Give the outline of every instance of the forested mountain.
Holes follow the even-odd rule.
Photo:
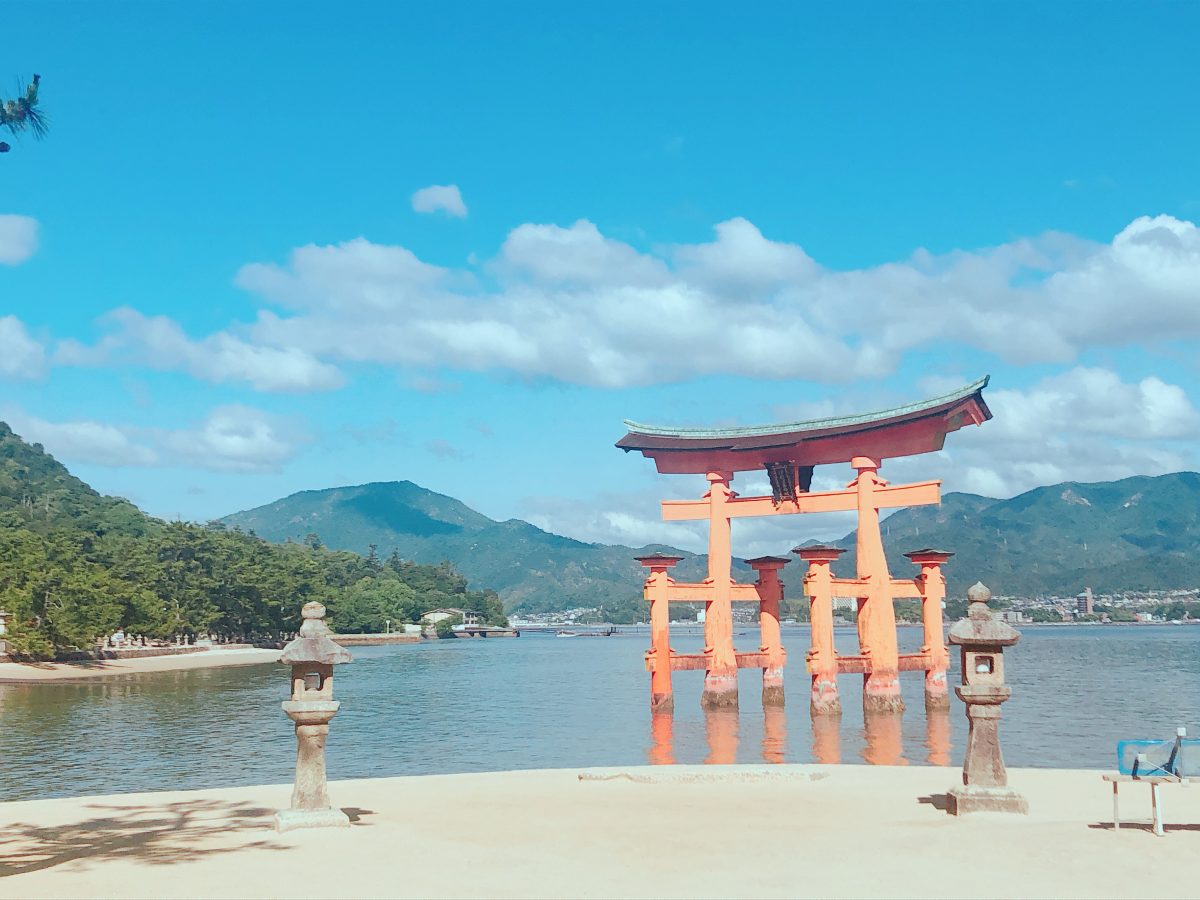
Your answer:
[[[498,523],[452,498],[404,481],[299,492],[263,507],[230,515],[221,521],[273,541],[302,540],[314,534],[332,548],[366,552],[371,544],[388,553],[395,551],[405,558],[430,563],[448,559],[473,582],[486,584],[498,591],[508,607],[524,611],[549,611],[624,602],[640,595],[645,571],[633,557],[660,551],[686,557],[676,571],[679,578],[697,580],[704,577],[705,558],[658,544],[639,548],[587,543],[550,533],[518,518]]]
[[[466,580],[448,564],[421,565],[394,555],[387,558],[326,550],[314,542],[276,544],[217,525],[164,522],[148,516],[126,501],[98,494],[37,445],[24,442],[0,422],[0,606],[10,614],[8,639],[17,651],[42,658],[62,649],[89,646],[96,638],[117,628],[154,637],[204,633],[241,638],[267,637],[298,628],[300,607],[310,598],[327,602],[333,627],[345,632],[382,630],[385,618],[397,623],[411,621],[432,607],[453,606],[480,610],[493,622],[504,623],[503,607],[494,591],[470,591]]]
[[[1200,586],[1200,474],[1181,473],[1092,484],[1069,483],[1036,489],[1009,500],[997,500],[964,493],[947,493],[940,506],[903,509],[883,520],[883,530],[893,576],[907,577],[916,570],[902,553],[931,546],[956,552],[946,570],[950,593],[960,595],[976,580],[984,580],[999,595],[1073,595],[1087,585],[1099,592]],[[706,558],[659,545],[640,548],[590,544],[551,534],[518,519],[497,523],[455,500],[405,481],[303,492],[222,520],[274,541],[299,540],[316,533],[332,547],[365,552],[370,544],[425,563],[448,559],[472,580],[493,586],[512,609],[558,610],[581,606],[628,605],[640,595],[644,571],[632,557],[659,550],[686,557],[674,574],[681,580],[702,580]],[[838,574],[854,575],[854,533],[835,543],[849,551],[837,565]],[[803,569],[795,561],[784,570],[790,599],[800,596]],[[744,582],[753,576],[743,564],[734,573]],[[784,556],[791,548],[783,545],[774,552]]]

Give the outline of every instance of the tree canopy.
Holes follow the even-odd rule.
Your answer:
[[[31,81],[15,99],[0,100],[0,129],[5,129],[14,134],[28,132],[39,139],[45,136],[48,126],[46,114],[39,106],[39,96],[40,76],[35,74]],[[6,143],[0,141],[0,152],[7,152],[11,147]]]

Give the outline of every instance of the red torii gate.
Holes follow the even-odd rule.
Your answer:
[[[922,569],[916,579],[893,579],[888,571],[879,525],[880,509],[940,503],[939,480],[891,486],[878,475],[883,459],[941,450],[947,433],[992,418],[981,393],[989,381],[986,377],[955,392],[925,402],[869,414],[768,426],[715,429],[669,428],[626,422],[628,432],[615,446],[653,459],[660,474],[704,474],[711,487],[699,501],[663,501],[662,512],[665,521],[709,520],[708,576],[702,584],[677,584],[668,572],[680,559],[660,555],[638,558],[649,571],[644,590],[651,607],[651,648],[646,655],[653,710],[672,708],[671,671],[703,668],[706,673],[702,703],[707,709],[737,706],[737,668],[763,669],[763,703],[783,704],[782,670],[787,662],[779,631],[780,572],[787,558],[763,557],[747,561],[759,575],[754,585],[737,584],[732,579],[731,521],[739,517],[839,511],[857,511],[857,579],[834,579],[829,566],[844,550],[824,547],[797,548],[795,552],[810,565],[804,582],[811,603],[812,645],[807,658],[812,680],[811,710],[815,713],[840,713],[836,676],[840,671],[864,674],[863,703],[866,711],[902,711],[898,672],[909,669],[926,671],[926,706],[932,708],[948,706],[946,679],[948,655],[942,634],[941,605],[945,589],[940,567],[953,554],[931,549],[906,554]],[[669,648],[669,601],[702,601],[706,604],[704,652],[680,655]],[[925,639],[919,654],[902,656],[898,653],[893,598],[922,598]],[[832,598],[836,595],[858,598],[859,655],[838,657],[833,648]],[[738,653],[733,646],[732,602],[759,602],[762,644],[757,652]],[[814,466],[848,461],[857,474],[844,491],[810,492]],[[767,470],[774,495],[741,498],[729,488],[735,472]]]

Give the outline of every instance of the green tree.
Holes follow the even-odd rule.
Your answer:
[[[462,616],[455,614],[439,621],[434,625],[435,633],[439,639],[444,639],[454,637],[454,626],[462,624]]]
[[[1063,621],[1061,615],[1055,610],[1040,608],[1035,608],[1027,612],[1034,623],[1060,623]]]
[[[38,107],[40,76],[35,74],[22,95],[10,100],[0,100],[0,129],[5,129],[14,134],[29,132],[38,140],[46,135],[48,122],[45,112]],[[0,141],[0,153],[7,152],[11,149],[7,143]]]

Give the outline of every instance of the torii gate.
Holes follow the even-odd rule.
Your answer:
[[[891,486],[878,475],[883,459],[941,450],[947,434],[969,424],[979,425],[993,417],[982,397],[987,377],[954,392],[925,402],[869,414],[758,427],[711,429],[657,427],[626,421],[628,432],[615,446],[653,459],[660,474],[704,474],[711,487],[699,501],[663,501],[662,514],[665,521],[709,520],[708,578],[700,584],[677,584],[668,573],[680,558],[657,555],[638,559],[649,570],[644,592],[651,605],[651,648],[645,658],[651,677],[651,706],[658,711],[673,708],[671,671],[681,669],[705,669],[704,708],[737,706],[737,668],[762,668],[764,705],[783,704],[782,670],[786,662],[777,616],[783,588],[779,576],[787,558],[763,557],[747,561],[759,574],[753,585],[736,584],[732,578],[731,521],[739,517],[842,511],[857,511],[857,579],[834,579],[829,566],[844,550],[821,547],[798,547],[795,552],[810,565],[804,582],[811,603],[812,645],[807,658],[812,680],[811,710],[815,713],[840,713],[836,676],[840,671],[864,674],[863,701],[866,712],[903,710],[897,672],[910,669],[926,671],[926,706],[947,707],[946,672],[949,660],[942,633],[943,563],[953,554],[930,549],[907,554],[922,570],[914,580],[893,579],[888,571],[879,525],[880,509],[940,503],[940,480]],[[705,601],[705,650],[698,654],[678,654],[669,648],[669,601]],[[920,653],[903,657],[898,653],[893,598],[921,597],[926,636]],[[838,657],[833,649],[832,596],[858,597],[860,655]],[[738,653],[733,647],[732,602],[753,601],[760,604],[761,644],[758,652]],[[814,465],[846,462],[858,473],[845,490],[810,492]],[[763,470],[769,475],[773,496],[740,497],[729,488],[735,472]]]

